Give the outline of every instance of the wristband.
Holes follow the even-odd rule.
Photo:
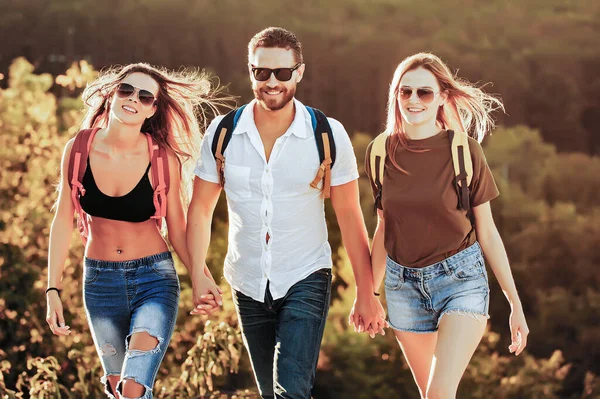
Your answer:
[[[60,297],[60,290],[58,288],[54,287],[50,287],[45,290],[45,294],[48,294],[49,291],[55,290],[58,294]]]

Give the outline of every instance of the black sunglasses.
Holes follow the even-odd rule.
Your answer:
[[[143,89],[137,88],[127,83],[120,83],[117,88],[116,93],[119,98],[127,98],[133,95],[138,90],[138,96],[140,103],[146,106],[149,106],[154,104],[156,100],[154,95],[150,91]]]
[[[258,81],[266,81],[270,78],[271,74],[274,74],[276,79],[281,82],[285,82],[290,80],[294,71],[299,68],[303,64],[299,63],[291,68],[278,68],[274,69],[257,67],[252,67],[252,71],[254,78]]]
[[[417,88],[416,91],[418,97],[422,102],[426,104],[430,103],[434,100],[435,96],[438,92],[433,91],[432,89],[426,88]],[[410,88],[400,88],[400,99],[403,101],[408,101],[412,96],[414,90]]]

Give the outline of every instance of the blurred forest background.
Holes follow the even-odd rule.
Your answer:
[[[0,397],[5,398],[102,398],[101,371],[82,307],[82,246],[76,232],[64,275],[63,301],[73,334],[64,338],[53,337],[45,323],[45,289],[49,230],[62,150],[81,122],[81,88],[105,66],[142,61],[177,69],[183,66],[209,70],[243,103],[252,98],[247,72],[247,42],[257,32],[267,26],[282,26],[295,32],[303,43],[307,70],[296,97],[342,122],[351,135],[361,170],[361,197],[368,228],[373,233],[372,200],[362,166],[366,145],[383,127],[388,86],[395,68],[404,57],[423,50],[440,55],[459,76],[483,85],[503,99],[508,113],[496,115],[499,126],[483,144],[502,196],[492,202],[494,217],[506,245],[531,330],[527,351],[517,358],[509,353],[508,306],[493,276],[489,328],[464,377],[458,398],[600,398],[600,45],[600,3],[596,0],[477,0],[417,2],[402,0],[257,1],[211,0],[0,0]],[[335,255],[334,297],[323,342],[314,398],[418,398],[416,387],[392,333],[372,339],[347,328],[347,318],[354,296],[353,277],[332,212],[328,208],[331,245]],[[157,397],[257,398],[247,355],[242,348],[229,291],[223,311],[210,321],[187,315],[192,305],[189,278],[178,264],[183,289],[176,332],[159,373],[154,391]],[[226,206],[221,198],[215,216],[209,266],[220,279],[227,242]]]

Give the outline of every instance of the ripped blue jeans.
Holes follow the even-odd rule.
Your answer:
[[[170,252],[163,252],[143,258],[121,262],[96,260],[84,258],[84,304],[92,336],[105,373],[102,381],[105,386],[105,391],[109,398],[116,397],[107,380],[108,376],[121,376],[117,389],[120,395],[123,381],[128,378],[145,387],[144,399],[152,398],[152,388],[161,362],[168,347],[175,325],[177,314],[180,288],[172,257]],[[158,341],[157,347],[147,351],[128,348],[132,334],[145,332]]]

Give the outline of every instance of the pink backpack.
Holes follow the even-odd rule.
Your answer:
[[[68,180],[71,191],[71,198],[78,216],[77,221],[77,225],[84,244],[86,243],[89,233],[87,220],[87,216],[83,210],[79,202],[80,196],[85,195],[85,189],[82,184],[82,180],[87,166],[87,160],[92,141],[99,128],[87,129],[79,131],[75,138],[74,142],[70,155],[68,171]],[[162,221],[166,214],[167,195],[169,190],[170,181],[167,154],[165,148],[157,143],[154,143],[150,135],[146,134],[151,161],[151,168],[154,191],[153,199],[156,211],[152,218],[156,220],[159,230],[162,226]]]

